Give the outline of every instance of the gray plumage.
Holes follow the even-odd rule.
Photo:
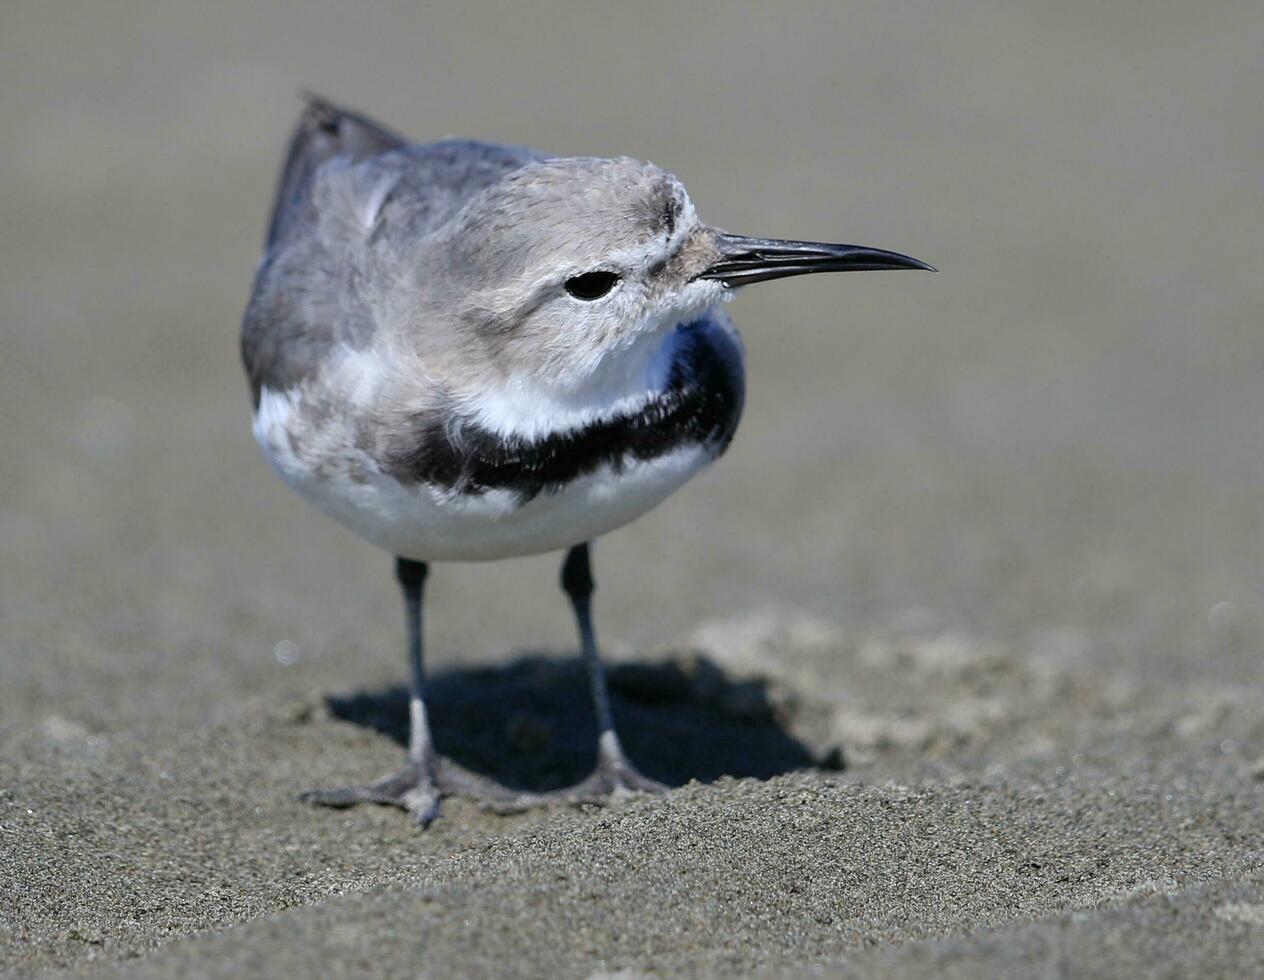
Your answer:
[[[303,115],[291,140],[255,289],[243,322],[242,351],[255,402],[263,385],[283,391],[315,375],[334,345],[363,346],[376,328],[389,321],[411,332],[411,341],[440,375],[445,361],[457,356],[468,379],[493,366],[503,376],[515,369],[534,336],[509,336],[540,295],[509,296],[507,286],[538,283],[543,276],[557,286],[565,271],[580,272],[597,256],[642,245],[673,228],[686,199],[678,181],[660,169],[631,159],[553,158],[523,147],[468,140],[412,145],[370,120],[314,98]],[[678,259],[678,276],[664,277],[664,288],[706,265],[716,254],[702,240]],[[392,282],[397,291],[384,296],[383,283]]]
[[[373,329],[372,300],[364,288],[365,280],[392,258],[398,260],[399,243],[412,247],[453,215],[472,196],[540,155],[524,148],[469,140],[452,140],[417,146],[367,118],[312,96],[292,135],[280,180],[255,289],[243,321],[242,354],[256,404],[263,384],[281,391],[315,375],[333,345],[364,346]],[[390,229],[386,242],[364,234],[364,209],[377,203],[377,227]]]

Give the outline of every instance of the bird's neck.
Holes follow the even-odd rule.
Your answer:
[[[737,425],[744,399],[740,349],[731,335],[705,319],[681,327],[675,334],[665,385],[633,408],[595,417],[579,427],[542,429],[538,435],[500,434],[451,407],[415,417],[409,427],[383,446],[379,458],[383,471],[405,484],[423,484],[450,494],[480,494],[493,490],[511,491],[524,502],[607,466],[619,471],[630,462],[648,463],[683,449],[700,450],[713,457],[723,452]],[[546,416],[541,413],[535,424],[543,426]]]
[[[636,413],[660,395],[669,384],[681,341],[681,327],[642,334],[625,348],[610,351],[579,381],[533,377],[510,379],[458,398],[455,403],[462,416],[482,430],[504,438],[528,441],[573,432],[603,421]]]

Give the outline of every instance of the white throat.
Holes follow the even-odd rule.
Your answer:
[[[502,436],[515,436],[529,440],[580,429],[596,421],[638,411],[667,386],[678,347],[678,330],[674,328],[645,332],[626,348],[609,353],[579,386],[554,386],[535,379],[510,379],[502,385],[485,389],[460,400],[457,405],[479,426]]]

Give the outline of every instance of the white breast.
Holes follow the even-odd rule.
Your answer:
[[[629,462],[617,472],[608,465],[553,492],[545,492],[522,504],[513,492],[496,490],[477,495],[451,493],[424,485],[406,486],[380,471],[370,456],[354,448],[352,434],[336,419],[316,428],[298,412],[295,395],[264,389],[254,418],[253,433],[270,464],[287,484],[320,510],[364,538],[394,554],[416,560],[480,561],[560,550],[621,527],[660,503],[714,458],[714,449],[693,444],[647,462]]]

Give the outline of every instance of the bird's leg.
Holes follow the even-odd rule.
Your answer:
[[[424,687],[422,598],[427,569],[426,563],[398,558],[395,572],[402,588],[406,610],[408,654],[410,671],[409,734],[407,763],[400,771],[373,783],[342,788],[310,790],[299,797],[304,801],[326,806],[343,807],[365,802],[400,806],[412,813],[419,824],[426,827],[439,815],[441,797],[452,794],[467,795],[493,804],[514,799],[519,795],[494,781],[471,772],[442,757],[435,751],[425,706]]]
[[[591,599],[594,590],[588,542],[570,548],[562,567],[561,583],[571,602],[578,626],[582,653],[589,679],[598,728],[598,747],[597,764],[592,774],[577,785],[561,792],[566,798],[576,802],[601,802],[636,792],[660,793],[666,791],[666,786],[641,774],[626,757],[615,729],[605,670],[600,660],[592,618]]]
[[[521,793],[511,800],[487,799],[485,807],[500,812],[518,812],[535,807],[559,803],[580,804],[605,804],[636,793],[661,793],[670,788],[640,773],[626,757],[615,729],[605,671],[599,656],[592,619],[591,600],[594,587],[590,566],[589,545],[585,543],[570,548],[561,570],[561,585],[571,601],[579,631],[582,654],[588,674],[598,727],[597,762],[591,774],[577,784],[553,791]]]

